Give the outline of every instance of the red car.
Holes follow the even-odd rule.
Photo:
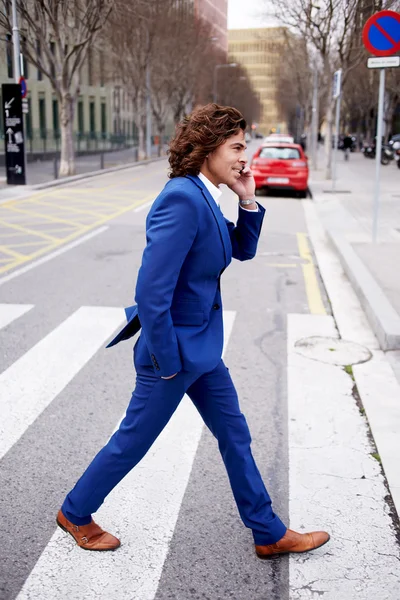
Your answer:
[[[271,188],[293,190],[301,197],[305,198],[307,194],[309,170],[307,158],[301,146],[293,143],[268,143],[262,145],[256,152],[253,157],[250,167],[253,173],[256,185],[256,189],[267,189]]]

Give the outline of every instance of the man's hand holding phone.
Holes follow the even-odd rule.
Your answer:
[[[247,166],[243,165],[242,169],[240,172],[240,178],[231,187],[232,191],[238,195],[240,200],[248,200],[254,198],[255,194],[255,181],[251,169]]]

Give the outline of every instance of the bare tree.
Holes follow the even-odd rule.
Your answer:
[[[153,0],[149,2],[142,0],[115,0],[116,5],[108,25],[106,33],[107,46],[110,52],[115,81],[123,85],[131,100],[134,108],[134,118],[139,134],[139,157],[144,158],[146,154],[145,147],[146,117],[146,101],[150,82],[153,77],[153,70],[159,69],[157,62],[157,47],[163,53],[170,51],[175,40],[171,39],[169,48],[165,47],[164,27],[171,20],[171,13],[174,9],[175,0]],[[164,115],[164,103],[161,108],[156,103],[153,108],[159,109],[162,119]],[[154,83],[156,91],[158,85],[156,77]]]
[[[174,6],[163,22],[163,27],[154,46],[151,61],[151,95],[153,112],[159,136],[163,134],[166,119],[171,113],[175,122],[179,121],[183,114],[195,103],[199,82],[209,70],[204,66],[209,63],[205,59],[213,50],[213,44],[209,34],[209,25],[188,11],[183,13]]]
[[[218,103],[233,106],[238,109],[242,113],[249,124],[259,121],[261,113],[261,104],[258,96],[254,89],[246,70],[241,64],[237,64],[237,68],[221,69],[218,88]]]
[[[351,72],[361,62],[363,55],[363,50],[361,40],[361,34],[364,23],[375,9],[374,3],[369,0],[322,0],[318,4],[313,4],[312,0],[286,0],[282,1],[272,0],[275,10],[275,16],[280,22],[293,30],[302,38],[309,48],[312,68],[319,69],[322,92],[326,98],[326,105],[325,118],[328,126],[326,140],[326,153],[327,157],[326,174],[328,179],[331,175],[332,134],[334,101],[332,97],[332,90],[333,72],[340,67],[343,71],[343,83],[345,83]]]
[[[75,167],[73,136],[73,118],[76,101],[79,91],[79,73],[90,48],[107,20],[113,5],[113,0],[15,0],[19,16],[21,32],[24,38],[23,51],[26,58],[48,78],[59,103],[61,131],[61,149],[60,176],[75,174]],[[3,9],[0,13],[0,26],[8,32],[13,32],[10,13],[10,4],[8,0],[2,0]]]
[[[311,118],[312,88],[311,84],[312,76],[310,65],[310,59],[308,45],[304,39],[285,31],[285,46],[281,60],[281,66],[278,71],[277,77],[276,100],[281,113],[282,119],[286,121],[292,134],[298,139],[303,132],[311,125]]]

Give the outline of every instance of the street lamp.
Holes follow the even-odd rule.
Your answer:
[[[237,63],[228,63],[226,64],[219,64],[215,65],[214,69],[213,78],[213,102],[217,104],[217,76],[219,69],[226,68],[234,68],[238,66]]]

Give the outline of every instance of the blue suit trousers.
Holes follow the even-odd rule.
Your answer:
[[[96,511],[110,492],[121,480],[144,456],[170,419],[185,393],[190,397],[205,423],[217,440],[241,519],[246,526],[252,530],[255,544],[261,545],[274,543],[283,537],[287,528],[273,512],[271,501],[251,452],[251,436],[244,416],[240,410],[237,394],[228,370],[221,359],[217,367],[204,374],[182,371],[172,379],[165,380],[156,375],[152,367],[136,366],[137,374],[136,386],[125,416],[117,430],[106,445],[96,456],[63,503],[62,511],[68,520],[77,525],[84,525],[90,522],[92,513]]]

